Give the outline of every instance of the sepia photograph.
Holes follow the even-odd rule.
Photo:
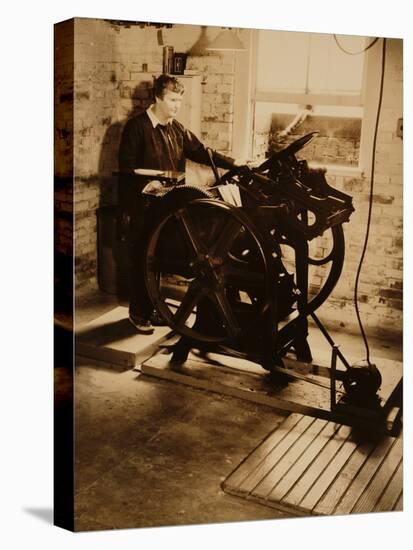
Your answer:
[[[390,36],[248,27],[195,23],[86,17],[75,17],[55,22],[53,43],[54,191],[54,525],[76,532],[213,524],[403,512],[403,203],[404,39]]]

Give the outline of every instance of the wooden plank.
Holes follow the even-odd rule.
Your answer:
[[[267,455],[288,433],[299,421],[303,418],[301,414],[293,413],[287,417],[277,429],[273,432],[249,455],[244,460],[224,482],[223,487],[230,487],[236,490],[243,480],[248,476],[250,472],[256,468]]]
[[[333,513],[334,509],[346,491],[361,468],[368,459],[370,453],[373,447],[375,447],[367,443],[359,446],[339,473],[335,481],[330,487],[325,494],[313,509],[314,513],[321,515],[330,515]]]
[[[355,504],[365,490],[372,477],[385,458],[394,443],[394,439],[389,437],[384,437],[373,450],[369,457],[369,458],[354,478],[353,481],[341,500],[334,510],[334,514],[339,515],[347,514],[351,512]]]
[[[284,454],[288,452],[291,446],[295,443],[311,424],[316,421],[310,417],[302,417],[301,421],[291,430],[289,432],[275,448],[271,451],[251,474],[244,480],[240,486],[240,489],[245,492],[251,492],[282,458]]]
[[[403,486],[403,460],[401,459],[391,479],[374,508],[373,512],[389,511],[393,510],[397,503],[400,497],[400,490]]]
[[[375,358],[374,363],[377,364],[382,376],[382,383],[378,393],[382,403],[382,408],[386,409],[387,403],[391,403],[391,398],[397,390],[403,375],[403,366],[401,362],[384,358]],[[329,378],[330,370],[329,366],[323,366],[318,363],[304,363],[286,356],[283,360],[287,368],[299,373],[305,374],[309,373],[308,378],[312,379],[311,372],[314,376],[314,378],[326,384],[329,384]],[[241,369],[246,368],[250,370],[255,368],[258,373],[262,372],[261,368],[251,361],[249,361],[216,353],[207,353],[208,359],[212,358],[215,361]],[[353,407],[356,414],[377,415],[377,411],[365,409],[358,407]],[[341,376],[345,370],[339,369]],[[327,364],[330,365],[330,354]],[[196,360],[200,359],[196,357],[192,358]]]
[[[190,353],[188,359],[181,367],[182,372],[187,372],[192,371],[194,376],[199,376],[199,366],[203,366],[202,371],[215,367],[223,368],[228,372],[251,375],[248,379],[239,379],[239,385],[248,385],[250,390],[263,392],[280,396],[285,400],[293,401],[304,406],[311,402],[314,406],[321,407],[324,411],[329,411],[330,406],[329,391],[328,387],[321,388],[302,380],[291,380],[288,385],[282,385],[274,383],[274,378],[270,377],[267,372],[258,364],[252,361],[242,358],[229,355],[210,352],[203,354],[195,351]],[[319,381],[323,380],[324,385],[326,382],[323,378],[309,375],[309,377]],[[302,364],[296,362],[298,366]]]
[[[372,362],[376,364],[382,376],[382,383],[378,393],[385,404],[387,402],[394,392],[403,376],[403,365],[401,362],[389,359],[381,358],[372,358]]]
[[[314,510],[318,502],[330,486],[334,482],[342,468],[357,447],[357,442],[350,440],[346,440],[333,459],[328,465],[308,492],[300,505],[303,508]]]
[[[244,360],[223,356],[222,362],[215,358],[212,364],[205,358],[194,360],[190,358],[182,364],[174,364],[170,362],[170,356],[164,354],[154,356],[142,364],[141,371],[145,374],[199,388],[243,399],[272,407],[279,412],[284,411],[299,413],[310,416],[348,425],[355,425],[369,429],[384,430],[383,425],[377,422],[376,414],[371,418],[368,412],[364,418],[350,414],[344,407],[341,411],[330,411],[330,391],[297,379],[286,386],[278,383],[261,368],[254,364],[254,369],[250,370],[249,365],[237,369],[237,362],[248,363]]]
[[[324,413],[325,417],[329,418],[330,412],[326,409],[320,410],[305,404],[314,397],[314,388],[309,389],[312,393],[308,393],[308,383],[299,381],[293,383],[286,387],[281,384],[277,385],[265,372],[258,374],[243,372],[236,369],[188,360],[183,365],[173,365],[167,356],[156,355],[142,364],[141,371],[145,374],[224,394],[270,406],[279,411],[297,412],[317,416]],[[295,390],[297,394],[297,401],[290,401],[285,395],[294,395]],[[315,388],[322,393],[328,394],[321,388]],[[325,398],[325,403],[330,402]]]
[[[403,492],[401,492],[395,505],[393,509],[393,511],[403,511]]]
[[[172,334],[170,327],[156,327],[153,334],[147,335],[139,334],[128,320],[128,308],[119,306],[78,328],[75,334],[75,354],[121,365],[132,368],[153,354],[158,346]]]
[[[347,426],[341,426],[337,433],[329,439],[327,443],[313,461],[309,467],[304,473],[299,480],[283,499],[284,503],[287,503],[291,506],[298,506],[309,490],[318,478],[320,474],[324,469],[326,465],[330,462],[347,439],[349,437],[351,429]]]
[[[276,462],[271,470],[257,485],[253,492],[261,497],[266,498],[269,493],[271,493],[279,482],[285,477],[291,468],[296,462],[306,451],[311,444],[320,433],[326,425],[328,421],[317,419],[309,426],[299,438],[290,448],[287,453]]]
[[[359,513],[368,512],[372,510],[382,494],[384,489],[391,478],[402,457],[403,450],[402,441],[401,439],[397,439],[385,459],[380,465],[380,467],[376,470],[367,487],[350,512]]]
[[[77,354],[75,357],[75,368],[81,368],[84,366],[93,366],[105,370],[109,369],[117,372],[122,373],[132,369],[129,365],[123,365],[118,362],[114,362],[104,361],[97,359]]]
[[[402,407],[398,406],[388,406],[388,412],[386,416],[386,421],[387,429],[390,435],[394,435],[396,436],[400,434],[401,428],[402,413],[403,413]],[[391,432],[396,428],[395,434]]]
[[[103,362],[121,365],[129,369],[133,368],[135,365],[135,354],[128,351],[109,349],[111,348],[103,348],[99,346],[81,342],[76,342],[75,349],[75,353],[77,356],[88,357]]]
[[[301,456],[287,473],[279,482],[268,496],[268,499],[273,500],[282,501],[283,497],[290,491],[302,475],[307,469],[329,441],[339,429],[339,426],[329,422],[325,426],[316,439],[314,439],[307,449],[305,454]]]

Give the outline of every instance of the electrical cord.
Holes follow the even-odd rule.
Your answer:
[[[379,98],[373,141],[373,149],[371,169],[371,176],[369,198],[369,205],[367,222],[365,238],[363,248],[358,267],[355,281],[354,296],[354,301],[357,318],[360,329],[364,342],[366,350],[366,360],[369,366],[371,366],[369,345],[367,339],[361,319],[358,304],[358,289],[359,279],[365,255],[367,248],[370,230],[373,201],[374,180],[375,174],[375,168],[376,146],[381,110],[383,94],[385,68],[386,38],[383,38],[382,57],[381,76]]]
[[[349,55],[358,55],[365,52],[373,46],[379,39],[379,37],[374,38],[372,42],[365,48],[362,50],[356,52],[352,52],[347,50],[340,44],[336,34],[333,34],[334,39],[339,49],[345,53]]]

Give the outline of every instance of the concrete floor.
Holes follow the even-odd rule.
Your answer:
[[[78,357],[75,386],[76,433],[76,467],[75,528],[79,531],[272,519],[288,516],[271,508],[223,493],[219,485],[258,444],[284,420],[285,416],[277,413],[272,408],[146,376],[131,370],[124,371],[93,364],[91,360]],[[93,293],[78,297],[76,323],[81,324],[102,314],[117,305],[112,297]],[[373,355],[401,360],[401,345],[371,340]],[[361,339],[341,333],[332,336],[342,344],[343,351],[349,349],[361,358],[364,354]]]

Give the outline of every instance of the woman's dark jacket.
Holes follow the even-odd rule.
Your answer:
[[[159,123],[154,127],[146,111],[127,121],[122,134],[119,151],[119,171],[127,173],[137,168],[141,168],[185,172],[185,163],[187,158],[195,162],[206,165],[210,165],[210,159],[206,148],[195,135],[175,119],[164,125]],[[148,179],[125,175],[120,176],[119,195],[119,204],[122,218],[123,234],[127,224],[127,232],[133,231],[136,235],[136,223],[140,224],[136,217],[143,216],[141,191]],[[216,152],[212,152],[213,161],[217,167],[229,169],[233,166],[233,159]]]

